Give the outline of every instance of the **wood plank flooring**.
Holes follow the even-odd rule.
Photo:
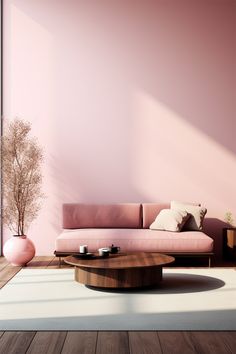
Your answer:
[[[5,331],[0,332],[0,354],[67,354],[214,354],[231,354],[235,353],[236,343],[236,331],[228,332],[211,332],[177,331],[172,332],[164,331],[73,331]],[[16,274],[20,271],[21,267],[13,267],[2,257],[0,257],[0,289]],[[27,268],[59,268],[58,260],[52,256],[47,257],[36,257],[28,264]],[[63,269],[69,265],[62,265]]]

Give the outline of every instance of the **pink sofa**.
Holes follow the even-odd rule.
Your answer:
[[[150,230],[149,227],[161,209],[170,207],[166,204],[142,203],[126,203],[124,204],[96,205],[94,204],[63,204],[63,232],[57,237],[55,255],[60,257],[79,251],[79,246],[83,244],[88,245],[89,251],[95,251],[99,248],[108,246],[114,244],[121,247],[122,252],[133,251],[145,251],[160,252],[173,255],[206,256],[210,258],[213,254],[213,250],[214,240],[203,232],[198,231],[173,232],[157,230]]]

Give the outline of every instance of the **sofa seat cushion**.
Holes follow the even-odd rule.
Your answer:
[[[91,229],[85,228],[87,229],[81,229],[65,230],[60,234],[56,240],[56,251],[67,252],[75,252],[79,251],[79,246],[83,244],[89,245],[88,246],[89,251],[94,252],[99,248],[109,246],[113,244],[121,247],[121,251],[126,252],[136,251],[159,252],[194,252],[212,252],[213,248],[213,239],[200,231],[172,232],[159,230],[141,229]]]

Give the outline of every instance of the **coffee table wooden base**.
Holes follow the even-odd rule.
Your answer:
[[[162,266],[157,266],[142,268],[113,269],[100,269],[85,267],[75,266],[75,280],[81,283],[86,285],[95,287],[114,288],[125,288],[144,287],[153,286],[159,284],[162,279]]]
[[[162,268],[168,264],[172,263],[175,259],[170,256],[153,252],[131,252],[129,253],[121,253],[113,255],[113,254],[106,258],[103,258],[96,256],[92,259],[79,259],[74,256],[70,256],[66,257],[65,262],[71,265],[75,266],[75,280],[81,283],[92,287],[107,288],[125,288],[148,287],[158,285],[162,278]]]

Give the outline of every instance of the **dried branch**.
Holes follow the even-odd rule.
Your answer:
[[[41,192],[42,182],[41,166],[43,159],[42,150],[38,144],[34,139],[29,137],[29,133],[31,129],[31,124],[19,119],[14,119],[8,126],[1,140],[2,165],[3,187],[3,213],[2,211],[3,222],[13,231],[20,235],[24,235],[31,222],[35,219],[40,209],[40,201],[43,196]]]

